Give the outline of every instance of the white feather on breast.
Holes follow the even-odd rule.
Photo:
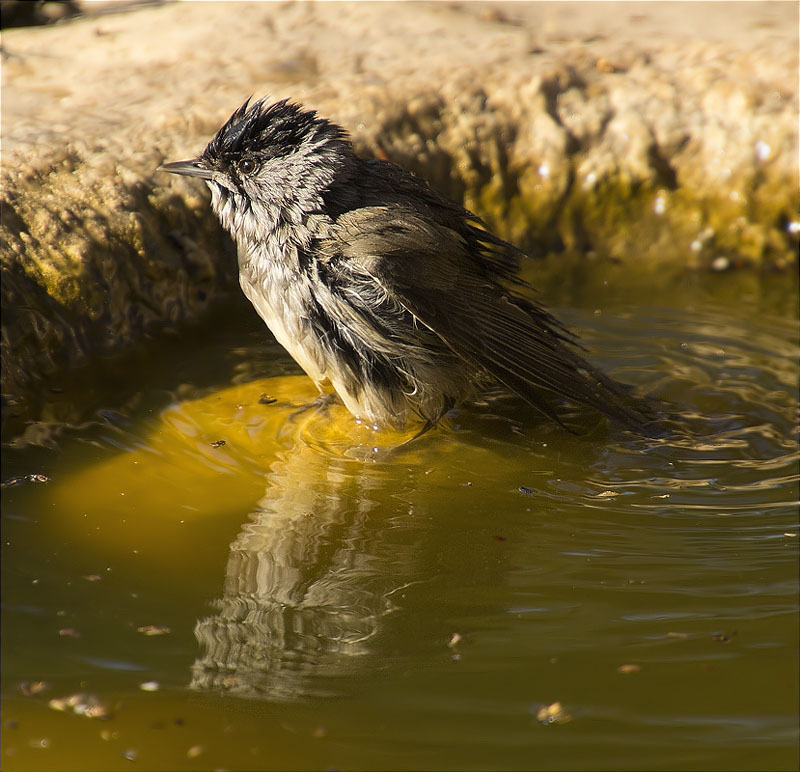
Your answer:
[[[282,282],[271,283],[267,286],[256,286],[247,279],[244,273],[240,273],[240,285],[245,295],[268,327],[275,338],[317,385],[322,393],[323,385],[327,382],[325,357],[322,349],[316,341],[307,321],[295,313],[287,313],[286,294],[292,290]]]

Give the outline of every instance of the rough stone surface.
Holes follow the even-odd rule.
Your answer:
[[[485,218],[490,226],[533,253],[565,248],[606,254],[646,270],[747,262],[765,267],[794,265],[797,258],[797,128],[798,6],[793,3],[174,3],[3,34],[2,190],[3,404],[19,416],[31,411],[31,396],[54,371],[99,353],[115,351],[144,334],[202,316],[210,304],[236,288],[231,246],[212,218],[203,184],[154,172],[159,163],[196,154],[231,111],[249,94],[294,98],[348,127],[359,152],[386,157],[414,171]]]

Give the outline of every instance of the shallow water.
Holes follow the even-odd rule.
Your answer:
[[[561,318],[581,332],[594,360],[617,377],[672,403],[683,430],[666,439],[646,440],[615,430],[583,410],[570,417],[580,437],[545,423],[514,398],[492,393],[405,449],[386,451],[399,440],[355,425],[341,408],[295,412],[314,392],[243,303],[225,310],[207,327],[63,381],[41,421],[2,454],[3,480],[42,474],[49,482],[24,479],[3,489],[2,769],[236,769],[375,768],[486,769],[795,769],[798,749],[798,356],[797,287],[784,276],[762,279],[747,273],[638,279],[619,268],[598,266],[538,282]]]

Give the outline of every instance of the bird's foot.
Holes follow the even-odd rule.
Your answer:
[[[451,409],[454,407],[455,401],[449,398],[443,406],[438,414],[433,418],[426,419],[424,425],[410,438],[402,442],[393,449],[403,448],[414,442],[426,434],[433,428],[437,426]]]
[[[322,394],[310,402],[300,406],[289,415],[289,420],[294,421],[302,414],[312,408],[319,411],[324,411],[334,404],[340,403],[339,397],[335,394]]]

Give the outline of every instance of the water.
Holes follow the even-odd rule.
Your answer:
[[[479,769],[796,769],[798,742],[798,601],[797,288],[787,276],[721,275],[629,276],[623,268],[597,266],[581,273],[567,268],[539,284],[561,317],[582,333],[594,360],[620,378],[675,404],[686,430],[664,440],[643,440],[615,430],[583,410],[571,417],[582,437],[547,424],[513,398],[492,393],[404,450],[385,452],[392,439],[355,425],[342,410],[295,412],[314,390],[266,335],[244,302],[225,310],[206,327],[63,380],[51,397],[43,420],[3,452],[2,478],[44,474],[50,482],[25,481],[3,488],[2,769],[243,769],[384,768]]]

